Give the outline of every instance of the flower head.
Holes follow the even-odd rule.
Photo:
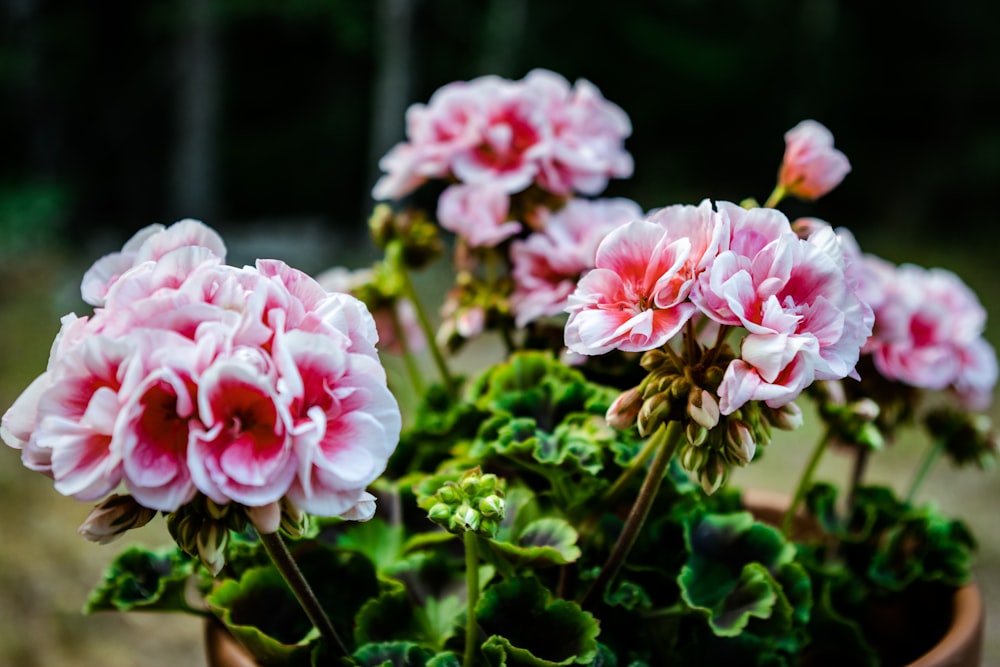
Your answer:
[[[779,186],[789,193],[804,199],[812,200],[821,197],[837,186],[851,169],[849,161],[843,153],[833,147],[833,135],[824,125],[812,120],[806,120],[801,122],[785,134],[786,149],[778,178]]]

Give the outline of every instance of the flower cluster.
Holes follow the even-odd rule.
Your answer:
[[[469,185],[490,188],[496,194],[513,194],[536,184],[553,194],[564,195],[577,191],[591,195],[603,190],[609,177],[628,177],[634,167],[630,156],[621,145],[632,132],[628,116],[616,105],[608,102],[590,82],[581,79],[571,88],[563,76],[541,69],[530,72],[523,80],[515,82],[493,76],[448,84],[437,91],[426,105],[416,104],[407,111],[406,128],[408,141],[397,145],[379,163],[386,174],[374,187],[375,199],[398,199],[429,179],[451,177]]]
[[[982,336],[987,314],[976,296],[954,273],[943,269],[929,269],[909,264],[893,266],[876,257],[867,256],[863,259],[866,276],[873,282],[865,287],[877,295],[872,298],[877,327],[865,346],[865,352],[870,354],[879,373],[888,379],[916,387],[933,390],[953,389],[968,408],[982,410],[989,406],[998,371],[995,352]]]
[[[344,294],[327,292],[310,277],[276,260],[258,260],[256,266],[239,268],[224,264],[226,249],[219,235],[198,221],[184,220],[166,228],[157,224],[140,231],[118,252],[101,259],[85,274],[82,297],[97,308],[90,317],[65,316],[46,368],[3,417],[3,440],[21,450],[26,465],[51,477],[58,492],[86,501],[101,499],[123,485],[141,507],[175,513],[201,495],[219,507],[233,503],[252,509],[251,516],[260,530],[276,531],[280,520],[279,500],[316,515],[366,519],[374,513],[374,499],[365,489],[383,471],[400,433],[400,415],[374,348],[378,336],[371,316],[360,301]]]
[[[596,268],[581,279],[569,302],[565,341],[570,350],[585,355],[602,354],[614,349],[636,352],[656,349],[670,343],[697,314],[718,325],[745,329],[739,356],[728,365],[718,390],[720,414],[730,414],[749,401],[763,401],[775,408],[789,403],[816,379],[840,379],[852,373],[873,324],[872,311],[849,286],[844,271],[844,261],[837,244],[823,245],[798,238],[784,215],[773,209],[747,209],[721,201],[715,210],[707,200],[698,206],[670,206],[643,220],[631,222],[608,235],[597,249]]]

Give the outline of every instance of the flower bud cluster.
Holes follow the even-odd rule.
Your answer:
[[[417,270],[428,265],[442,253],[443,247],[438,226],[426,218],[423,212],[412,210],[396,212],[387,204],[378,204],[369,219],[369,227],[375,244],[381,249],[387,249],[390,243],[397,242],[401,249],[400,257],[405,267]]]
[[[166,520],[168,531],[180,549],[193,557],[197,557],[214,577],[224,568],[226,550],[230,537],[230,530],[241,532],[246,528],[247,522],[246,514],[242,507],[233,503],[220,505],[200,494],[194,500],[167,516]]]
[[[485,474],[477,467],[467,472],[457,481],[447,481],[429,498],[420,504],[428,510],[428,518],[453,533],[473,532],[485,537],[494,537],[504,516],[505,506],[503,480],[492,474]]]
[[[839,382],[827,382],[818,386],[814,394],[818,399],[820,413],[833,432],[840,443],[859,446],[873,450],[881,449],[886,443],[879,424],[884,413],[879,404],[871,398],[863,397],[848,401]]]
[[[941,408],[928,413],[925,420],[928,430],[934,438],[942,443],[946,454],[958,465],[974,464],[983,469],[990,469],[994,466],[1000,446],[996,433],[993,429],[991,420],[987,415],[970,413],[955,409]]]
[[[709,493],[714,492],[725,480],[732,466],[745,466],[753,459],[758,446],[769,444],[771,428],[793,429],[802,424],[802,414],[793,402],[778,408],[771,408],[759,401],[750,401],[728,415],[721,414],[717,391],[732,357],[728,351],[715,356],[710,364],[684,367],[678,357],[660,349],[645,352],[640,363],[649,373],[639,386],[625,391],[614,401],[607,414],[608,423],[621,430],[636,425],[640,435],[648,436],[665,423],[675,421],[683,424],[685,435],[676,455],[684,468],[696,478]]]

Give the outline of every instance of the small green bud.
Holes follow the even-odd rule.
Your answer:
[[[483,516],[492,519],[502,519],[504,514],[505,506],[505,501],[497,495],[490,495],[479,501],[479,510]]]
[[[709,430],[697,423],[693,421],[687,423],[685,429],[687,440],[692,447],[699,447],[704,444],[709,433]]]
[[[726,441],[727,449],[740,465],[748,465],[752,460],[756,450],[756,444],[754,436],[749,426],[744,422],[740,420],[729,420],[727,424]]]

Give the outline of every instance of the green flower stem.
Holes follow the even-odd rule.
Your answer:
[[[609,504],[617,498],[628,486],[631,482],[641,471],[646,463],[656,450],[659,444],[656,439],[651,437],[646,442],[638,454],[629,464],[612,485],[603,493],[602,500],[605,505]]]
[[[395,337],[401,344],[403,360],[411,386],[417,396],[422,396],[424,392],[424,388],[421,374],[411,350],[410,342],[400,320],[397,308],[395,303],[389,305],[392,325]]]
[[[454,398],[456,394],[456,386],[448,368],[442,352],[436,343],[436,336],[427,313],[420,300],[407,270],[404,266],[399,265],[396,270],[402,281],[405,294],[413,302],[420,326],[424,334],[446,391],[449,396]]]
[[[668,424],[661,424],[651,438],[655,443],[656,453],[642,486],[609,557],[593,584],[581,601],[581,606],[586,607],[594,595],[603,595],[603,591],[620,570],[636,541],[659,490],[668,465],[680,442],[683,432],[680,422],[673,421]]]
[[[847,498],[847,506],[849,510],[854,507],[857,491],[861,484],[869,461],[871,457],[871,449],[866,446],[857,446],[854,461]]]
[[[732,325],[720,325],[715,342],[703,358],[702,365],[707,367],[712,364],[722,348],[729,334],[732,329]]]
[[[906,503],[912,503],[917,493],[927,477],[929,472],[943,452],[945,448],[945,444],[943,439],[938,439],[929,450],[925,456],[912,482],[905,498]]]
[[[259,534],[260,540],[270,558],[292,591],[297,600],[311,622],[317,629],[328,647],[335,647],[346,657],[351,655],[336,631],[332,623],[321,606],[313,591],[292,557],[279,533],[275,532],[270,534]]]
[[[786,538],[790,536],[796,511],[812,482],[813,477],[820,461],[833,435],[832,429],[828,429],[817,444],[800,479],[791,503],[784,515],[781,524],[781,532]]]
[[[779,184],[770,195],[762,207],[767,208],[774,208],[784,199],[787,194],[786,189]]]
[[[478,537],[473,531],[465,531],[464,536],[465,557],[466,565],[467,602],[467,615],[465,631],[465,644],[463,662],[463,667],[473,667],[475,663],[475,656],[478,632],[478,628],[475,617],[475,608],[478,602],[479,586],[479,568]]]

